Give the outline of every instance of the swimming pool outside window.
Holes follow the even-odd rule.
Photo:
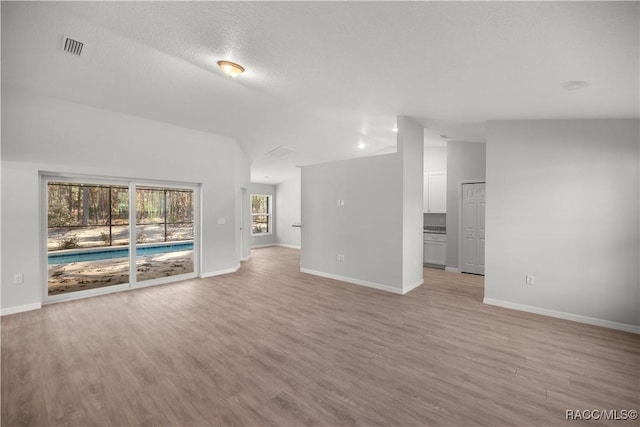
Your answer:
[[[134,184],[103,184],[56,180],[45,180],[46,185],[47,255],[47,295],[56,297],[68,293],[118,285],[127,287],[143,281],[167,278],[171,276],[195,274],[194,229],[196,194],[193,188],[181,188],[138,186]],[[132,243],[135,248],[135,257],[131,257]]]

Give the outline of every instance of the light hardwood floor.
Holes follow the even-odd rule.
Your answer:
[[[405,296],[401,296],[299,273],[299,251],[283,248],[266,248],[252,251],[252,257],[237,273],[50,305],[41,310],[2,317],[2,425],[153,426],[348,426],[599,425],[608,423],[565,421],[566,409],[640,409],[640,336],[481,304],[484,288],[481,277],[424,269],[425,284]],[[616,421],[609,425],[638,425],[636,421]]]

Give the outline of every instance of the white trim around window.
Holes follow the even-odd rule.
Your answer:
[[[251,229],[251,236],[254,237],[273,235],[273,196],[268,194],[251,194],[250,199]]]
[[[43,283],[43,298],[45,304],[105,294],[188,279],[198,277],[200,271],[201,255],[200,251],[201,243],[201,206],[202,186],[197,183],[190,183],[155,180],[143,180],[55,173],[49,172],[40,172],[40,251],[41,279]],[[129,283],[76,291],[65,294],[53,295],[48,295],[48,255],[47,246],[48,226],[47,215],[48,211],[47,190],[48,183],[58,181],[74,184],[92,184],[126,186],[129,190],[129,221],[130,239],[128,247],[130,252],[129,261]],[[181,189],[193,191],[193,272],[146,280],[141,282],[137,281],[136,266],[136,242],[135,238],[136,228],[135,205],[136,187],[164,187],[177,190]]]

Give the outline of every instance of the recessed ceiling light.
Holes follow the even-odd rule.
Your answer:
[[[396,126],[398,125],[394,126],[392,130],[395,132],[398,132],[398,127]]]
[[[357,148],[362,149],[366,148],[365,147],[365,144],[362,142],[360,142],[357,147]]]
[[[229,61],[222,60],[217,62],[217,63],[224,74],[225,74],[229,77],[235,77],[239,75],[246,70],[240,65]]]
[[[570,91],[577,90],[581,89],[589,85],[589,83],[585,81],[569,81],[562,84],[563,89]]]

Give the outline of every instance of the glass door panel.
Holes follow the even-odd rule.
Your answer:
[[[49,296],[127,283],[129,282],[129,227],[128,223],[129,207],[128,187],[68,182],[47,182],[47,253],[48,275],[47,288]]]
[[[193,190],[178,189],[155,187],[136,187],[136,281],[139,282],[184,274],[194,272],[194,207]]]

